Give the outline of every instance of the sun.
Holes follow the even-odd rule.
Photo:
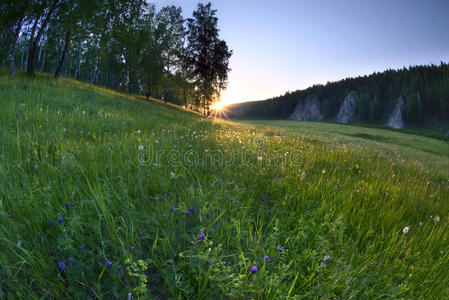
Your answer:
[[[211,117],[218,118],[229,118],[226,112],[227,112],[226,107],[229,103],[227,103],[223,101],[218,101],[213,103],[212,103],[210,107],[211,111]]]
[[[218,111],[222,111],[226,105],[227,104],[222,101],[218,101],[220,102],[216,102],[211,105],[211,110]]]

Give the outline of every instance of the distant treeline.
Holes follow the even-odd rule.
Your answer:
[[[384,121],[393,110],[400,95],[407,100],[406,112],[407,124],[419,124],[428,120],[449,122],[449,67],[447,63],[442,62],[439,66],[435,65],[425,66],[414,66],[397,70],[387,70],[383,72],[376,72],[370,75],[344,79],[336,82],[329,82],[325,85],[315,85],[304,90],[290,91],[281,96],[266,100],[229,105],[227,109],[231,118],[261,118],[265,119],[288,118],[293,111],[299,100],[311,94],[316,94],[322,102],[323,117],[330,120],[336,116],[347,94],[351,91],[357,91],[360,96],[357,103],[359,121],[364,122],[377,122]]]

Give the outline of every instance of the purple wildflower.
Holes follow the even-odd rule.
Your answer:
[[[217,228],[222,229],[222,226],[220,225],[217,226],[219,227]]]
[[[67,268],[66,264],[63,262],[59,262],[58,265],[59,269],[62,271]]]
[[[269,261],[269,256],[265,256],[264,259],[264,261]]]
[[[186,210],[185,213],[186,216],[190,214],[190,211],[188,210]]]
[[[70,207],[70,204],[67,200],[65,203],[66,210],[67,209],[71,208]]]
[[[264,200],[261,200],[260,203],[263,204],[264,204]]]
[[[194,212],[194,207],[192,206],[188,209],[192,212]]]
[[[274,201],[270,199],[269,202],[272,203]]]
[[[261,199],[264,200],[267,198],[263,195],[261,195]]]
[[[71,263],[73,263],[73,258],[69,257],[68,256],[68,261]]]
[[[284,250],[284,248],[282,246],[278,248],[279,253],[280,252],[283,252]]]
[[[252,266],[254,267],[250,267],[252,268],[250,269],[252,273],[256,273],[258,269],[257,266]]]
[[[171,206],[170,209],[171,211],[175,211],[176,210],[175,206]]]
[[[107,267],[112,268],[112,262],[108,260],[106,260],[105,263]]]
[[[49,226],[53,226],[54,225],[52,221],[49,221],[48,224]]]
[[[207,258],[206,263],[208,266],[210,263],[210,262]]]
[[[203,232],[199,233],[201,234],[198,234],[197,238],[198,236],[198,239],[203,240],[205,239],[205,236]]]
[[[58,217],[57,219],[59,223],[62,223],[63,221],[62,217]]]

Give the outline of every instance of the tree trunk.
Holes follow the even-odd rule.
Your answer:
[[[61,59],[60,60],[58,66],[54,75],[54,78],[57,79],[61,76],[66,58],[68,53],[68,51],[70,44],[71,32],[69,29],[66,33],[64,48]]]
[[[93,78],[92,80],[92,84],[96,85],[98,78],[98,71],[99,67],[100,57],[98,54],[97,59],[94,72]]]
[[[43,72],[45,67],[45,58],[46,48],[45,50],[46,46],[43,50],[43,53],[41,57],[41,62],[39,62],[39,72]]]
[[[18,22],[15,32],[12,48],[10,55],[10,69],[9,76],[12,80],[14,78],[15,66],[15,53],[17,41],[20,34],[23,22],[23,18],[21,18]]]
[[[28,71],[28,66],[30,58],[31,49],[33,48],[35,36],[35,33],[37,29],[37,26],[39,22],[41,16],[39,13],[36,17],[36,18],[33,25],[29,40],[29,47],[27,55],[27,59],[25,62],[25,67]]]
[[[27,74],[30,76],[33,76],[35,72],[34,71],[34,63],[36,55],[36,50],[39,42],[45,29],[49,22],[52,16],[52,15],[56,9],[59,0],[54,0],[52,5],[49,10],[49,11],[40,28],[36,37],[35,37],[30,49],[28,56]],[[35,27],[38,20],[39,20],[39,15],[34,25],[33,24],[33,29],[35,32],[36,28]],[[32,37],[32,39],[34,35],[33,33]]]
[[[80,80],[80,72],[81,56],[81,37],[78,42],[78,52],[76,69],[75,74],[75,78],[76,80]]]

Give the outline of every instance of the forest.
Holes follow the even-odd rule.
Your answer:
[[[357,104],[359,122],[376,123],[383,122],[393,110],[399,97],[404,97],[407,102],[406,109],[406,119],[408,124],[419,125],[428,122],[449,122],[449,65],[442,61],[440,65],[414,66],[397,70],[387,70],[383,72],[376,72],[370,75],[344,79],[336,82],[329,82],[324,85],[315,85],[303,90],[289,91],[280,96],[262,101],[258,101],[235,104],[227,106],[228,114],[231,118],[276,119],[288,118],[293,111],[298,101],[312,94],[316,94],[322,102],[322,112],[325,119],[332,120],[337,114],[347,94],[351,91],[357,91],[360,95]]]
[[[226,88],[229,59],[232,54],[225,41],[219,38],[218,19],[211,3],[198,5],[191,18],[183,19],[181,7],[167,6],[157,9],[155,5],[142,0],[75,1],[71,0],[0,1],[0,68],[10,68],[10,78],[14,77],[15,69],[26,71],[29,76],[33,76],[36,72],[52,73],[56,79],[61,76],[74,78],[78,80],[113,89],[160,99],[207,113],[212,100],[219,99],[220,91]]]

